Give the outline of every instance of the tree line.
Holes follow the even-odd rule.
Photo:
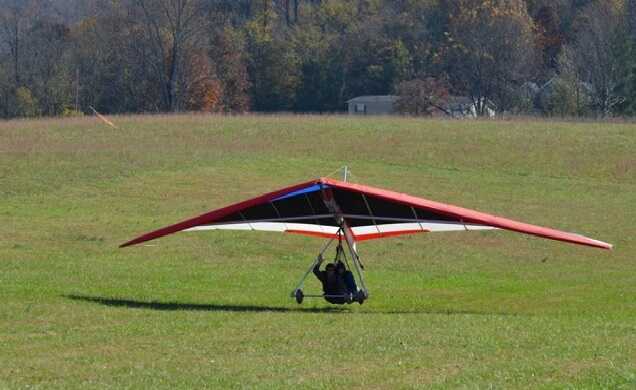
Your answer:
[[[430,115],[454,96],[467,97],[482,116],[489,108],[500,114],[525,114],[555,116],[630,116],[636,114],[636,0],[0,0],[0,118],[70,115],[81,115],[92,107],[103,113],[206,111],[211,112],[336,112],[344,110],[347,99],[363,95],[400,95],[399,111],[416,115]]]

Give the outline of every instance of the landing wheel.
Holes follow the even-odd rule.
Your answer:
[[[359,290],[357,293],[357,302],[361,305],[363,304],[366,299],[368,299],[368,292],[365,290]]]
[[[297,289],[294,294],[295,298],[297,303],[300,304],[303,302],[304,298],[304,294],[302,290],[301,289]]]

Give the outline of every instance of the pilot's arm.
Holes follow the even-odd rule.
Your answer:
[[[319,255],[319,260],[318,262],[313,269],[313,272],[316,277],[322,282],[325,278],[324,271],[320,271],[320,266],[324,260],[322,257],[322,255]]]

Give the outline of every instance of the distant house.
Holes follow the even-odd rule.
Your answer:
[[[448,115],[454,118],[477,118],[477,109],[474,102],[471,98],[462,96],[452,96],[449,97],[445,106]],[[493,104],[489,102],[485,103],[484,117],[494,117],[496,112]]]
[[[346,102],[348,106],[348,113],[354,115],[386,115],[395,113],[394,105],[398,98],[398,96],[390,95],[381,95],[379,96],[362,96],[351,99]]]
[[[551,109],[550,105],[552,105],[554,100],[563,98],[559,94],[559,80],[557,77],[553,77],[536,90],[534,97],[534,103],[536,108],[543,112],[549,112]],[[570,89],[570,93],[575,93],[579,104],[584,106],[586,104],[590,101],[594,91],[593,86],[589,83],[581,81],[577,81],[574,86],[569,84],[566,88]],[[561,82],[561,87],[563,88],[562,80]]]
[[[378,96],[362,96],[351,99],[346,102],[348,106],[348,113],[352,115],[383,115],[398,114],[394,106],[400,97],[393,95],[380,95]],[[447,116],[454,118],[474,118],[478,117],[476,108],[473,100],[468,97],[458,96],[451,96],[438,108],[433,110],[432,115],[436,117]],[[485,117],[495,117],[495,111],[493,103],[487,103],[485,110]]]
[[[443,103],[442,101],[429,112],[434,117],[449,117],[457,119],[472,119],[478,117],[478,111],[474,102],[471,98],[463,96],[448,96]],[[485,103],[484,112],[484,117],[491,118],[496,115],[495,106],[489,101]]]

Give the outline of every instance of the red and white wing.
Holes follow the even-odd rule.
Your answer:
[[[180,231],[229,230],[247,230],[281,232],[327,238],[335,238],[342,221],[346,224],[355,241],[362,241],[415,233],[504,229],[555,240],[611,250],[612,245],[576,234],[528,224],[472,210],[382,189],[324,178],[289,187],[195,217],[179,223],[145,234],[126,243],[122,247],[137,244]]]

